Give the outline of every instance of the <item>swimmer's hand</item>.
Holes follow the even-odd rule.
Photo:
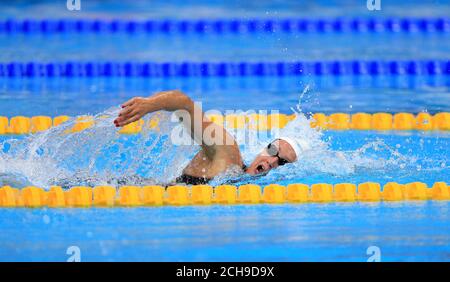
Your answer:
[[[161,110],[174,111],[183,109],[188,111],[189,113],[193,113],[194,102],[186,95],[178,90],[173,90],[169,91],[164,91],[156,93],[149,97],[135,97],[122,104],[122,109],[118,116],[114,121],[115,127],[122,127],[130,123],[137,121],[144,116],[149,113]]]
[[[238,146],[233,136],[228,133],[222,126],[214,123],[204,116],[201,107],[197,107],[192,99],[182,92],[178,90],[157,92],[148,98],[138,97],[133,98],[122,105],[122,109],[118,116],[114,121],[115,127],[122,127],[130,123],[137,121],[145,115],[149,113],[162,110],[172,112],[181,111],[180,114],[189,113],[190,119],[183,119],[183,125],[188,129],[192,139],[202,146],[207,158],[214,160],[218,152],[221,152],[220,156],[229,158],[234,157],[233,163],[237,162],[242,163]],[[221,142],[209,142],[212,139],[204,138],[204,131],[213,129],[214,135],[221,131]],[[196,126],[197,122],[202,126]],[[204,140],[210,140],[207,142]]]
[[[151,98],[136,97],[129,100],[121,105],[122,109],[117,117],[114,121],[115,127],[122,127],[130,123],[137,121],[141,118],[148,113],[152,111],[152,103]]]

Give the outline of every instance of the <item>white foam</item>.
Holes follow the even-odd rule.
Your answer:
[[[0,184],[11,183],[18,186],[33,185],[45,187],[59,183],[69,186],[81,185],[120,184],[139,184],[168,183],[181,173],[183,169],[198,150],[199,146],[173,146],[168,137],[174,125],[170,120],[170,113],[158,113],[160,120],[158,130],[145,130],[139,135],[126,136],[118,134],[118,129],[112,124],[120,109],[115,107],[95,115],[95,126],[78,133],[65,133],[76,123],[74,118],[60,126],[52,128],[48,131],[18,140],[7,140],[0,144],[0,148],[9,147],[8,153],[4,153],[0,149]],[[369,142],[357,150],[351,151],[338,151],[330,149],[330,141],[323,138],[323,132],[310,127],[310,120],[301,111],[297,111],[296,118],[277,134],[301,140],[309,147],[297,162],[279,168],[266,175],[263,181],[274,181],[305,178],[317,175],[350,176],[361,170],[377,170],[382,171],[387,168],[401,168],[415,162],[412,157],[406,158],[380,140]],[[258,135],[256,143],[240,145],[245,163],[250,163],[253,159],[275,136],[271,133]],[[214,184],[237,176],[236,171],[216,177]],[[152,114],[144,119],[151,119]],[[243,177],[251,182],[251,178]]]

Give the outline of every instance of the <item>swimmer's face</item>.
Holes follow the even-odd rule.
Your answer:
[[[276,139],[265,148],[261,153],[257,155],[255,159],[250,165],[247,169],[246,172],[251,175],[255,175],[268,173],[271,169],[276,168],[287,163],[291,163],[296,161],[296,154],[294,150],[289,143],[284,140]]]

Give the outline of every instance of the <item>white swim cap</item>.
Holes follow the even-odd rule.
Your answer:
[[[279,137],[276,139],[280,139],[286,141],[294,150],[296,154],[296,160],[297,162],[299,158],[302,153],[303,152],[310,149],[310,145],[304,140],[299,139],[295,139],[288,137]]]

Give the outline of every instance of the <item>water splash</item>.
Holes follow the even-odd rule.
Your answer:
[[[131,135],[119,134],[112,122],[121,109],[114,107],[94,116],[94,126],[78,133],[67,133],[75,124],[76,118],[50,130],[21,139],[10,139],[0,144],[0,185],[9,184],[16,187],[31,185],[46,187],[57,184],[67,187],[81,185],[123,185],[166,184],[172,182],[181,172],[200,147],[193,145],[174,146],[170,140],[170,133],[175,124],[170,121],[170,113],[158,112],[144,118],[146,125],[150,119],[157,117],[159,121],[158,129],[150,129],[144,126],[141,134]],[[230,130],[238,142],[245,162],[250,163],[253,159],[268,143],[279,135],[300,139],[307,143],[311,149],[304,152],[299,161],[279,168],[262,177],[243,176],[240,170],[231,169],[215,178],[211,184],[215,185],[229,181],[240,183],[250,182],[263,184],[277,182],[298,181],[302,179],[327,179],[331,177],[342,178],[375,171],[382,173],[388,170],[404,168],[414,163],[414,157],[405,157],[385,144],[381,139],[369,142],[357,150],[349,151],[335,150],[331,149],[331,141],[325,139],[321,131],[310,127],[311,120],[298,111],[294,120],[281,130],[264,133],[254,131],[256,142],[250,143],[240,137],[242,132]]]
[[[282,183],[301,182],[305,183],[326,182],[333,180],[344,180],[348,182],[356,182],[348,179],[357,179],[357,177],[389,174],[389,172],[403,170],[407,173],[409,168],[413,167],[417,160],[414,156],[405,156],[399,153],[397,149],[390,147],[380,138],[367,142],[357,150],[337,150],[331,148],[332,140],[326,140],[323,131],[309,127],[312,120],[299,111],[296,111],[296,118],[280,131],[275,131],[268,135],[262,134],[255,145],[240,146],[245,162],[249,164],[264,147],[274,139],[280,136],[284,136],[303,141],[309,149],[302,154],[297,162],[285,165],[271,171],[267,175],[256,177],[245,175],[236,177],[236,173],[220,175],[213,180],[212,184],[216,185],[233,178],[236,184],[255,183],[262,185],[273,183]],[[349,132],[341,133],[347,136]]]
[[[114,107],[94,116],[94,125],[86,130],[76,133],[67,133],[76,123],[75,117],[61,125],[44,132],[21,139],[7,140],[0,144],[0,173],[4,182],[8,179],[20,179],[23,185],[33,184],[37,186],[48,187],[55,184],[66,186],[82,185],[121,184],[144,184],[164,183],[180,174],[182,169],[188,162],[195,151],[195,146],[172,146],[168,136],[172,125],[168,113],[161,112],[152,114],[144,118],[145,124],[152,118],[157,117],[160,121],[157,128],[152,130],[144,126],[141,134],[131,135],[119,134],[113,123],[119,112],[120,107]]]

